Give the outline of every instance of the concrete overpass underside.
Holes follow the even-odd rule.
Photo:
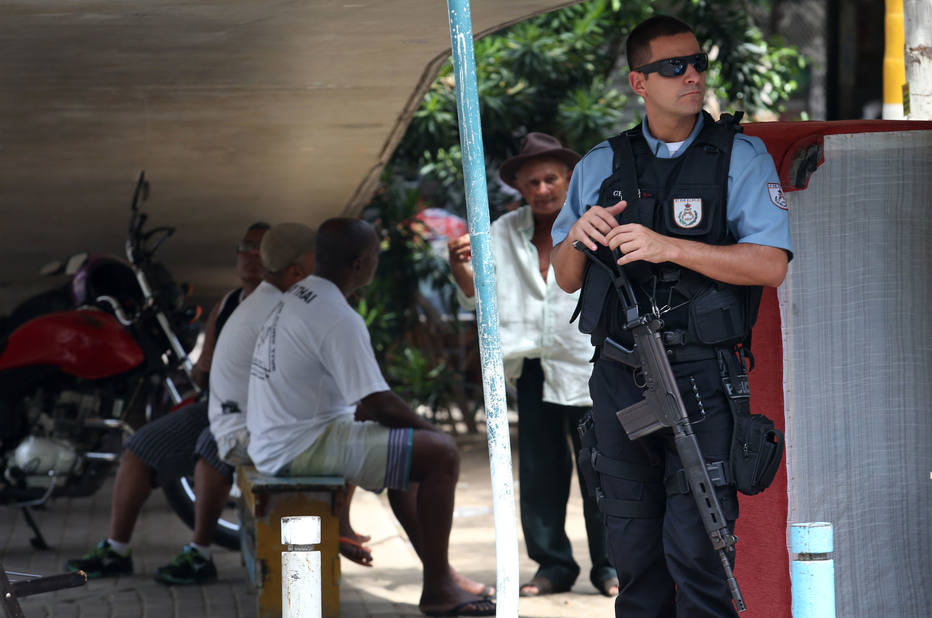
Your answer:
[[[125,1],[21,0],[2,3],[0,18],[0,313],[6,312],[24,296],[57,283],[37,276],[43,263],[81,251],[122,254],[133,184],[143,168],[153,185],[148,205],[154,225],[175,225],[177,232],[159,254],[177,278],[192,282],[201,301],[213,298],[233,284],[233,245],[246,225],[259,218],[273,222],[294,220],[313,225],[340,213],[356,214],[369,199],[379,176],[436,72],[449,55],[450,43],[446,3],[438,0],[182,1]],[[574,2],[548,0],[472,0],[473,30],[478,36]]]

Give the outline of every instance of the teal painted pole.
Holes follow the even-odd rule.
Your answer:
[[[518,616],[518,555],[513,476],[497,303],[494,263],[489,232],[489,209],[476,77],[475,60],[469,0],[448,0],[452,52],[455,78],[460,138],[463,162],[468,224],[477,301],[476,307],[490,462],[496,542],[497,576],[497,616]]]
[[[791,552],[796,555],[791,564],[792,600],[792,614],[794,618],[835,618],[834,564],[832,556],[833,548],[833,527],[831,523],[821,522],[813,523],[796,523],[791,525]]]

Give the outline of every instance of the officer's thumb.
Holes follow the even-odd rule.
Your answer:
[[[625,200],[621,200],[614,205],[607,208],[606,210],[614,216],[622,212],[627,206],[627,202]]]

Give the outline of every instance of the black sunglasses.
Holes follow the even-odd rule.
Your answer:
[[[631,70],[645,74],[653,72],[657,72],[664,77],[676,77],[684,74],[688,65],[692,64],[697,72],[701,73],[707,70],[708,66],[708,53],[699,53],[694,55],[678,57],[675,57],[659,60]]]

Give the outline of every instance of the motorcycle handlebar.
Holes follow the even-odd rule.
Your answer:
[[[108,295],[103,295],[96,298],[96,302],[108,304],[117,320],[124,326],[128,326],[133,323],[133,318],[127,316],[119,302],[113,297]]]

